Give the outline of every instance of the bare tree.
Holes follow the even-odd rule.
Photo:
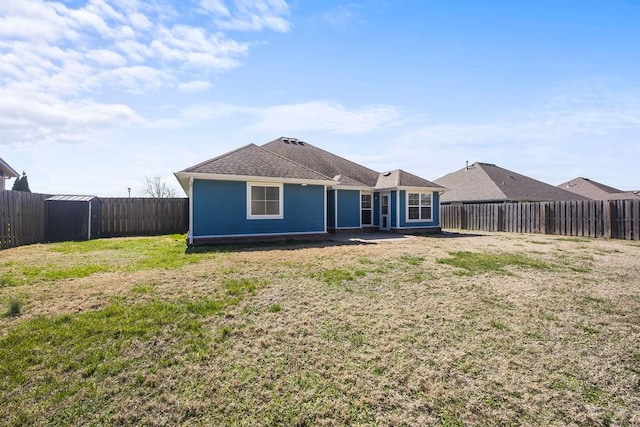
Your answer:
[[[154,198],[171,198],[176,197],[176,192],[174,188],[169,186],[166,182],[164,182],[160,176],[156,176],[152,177],[145,177],[145,186],[143,190],[144,194]]]

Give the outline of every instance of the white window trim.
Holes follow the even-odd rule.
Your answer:
[[[360,227],[367,226],[373,226],[374,222],[373,215],[373,211],[374,197],[373,192],[361,191],[360,194]],[[363,223],[362,220],[362,213],[363,209],[362,204],[362,197],[363,195],[367,195],[371,196],[371,207],[366,209],[371,210],[371,222],[367,224]]]
[[[283,183],[255,182],[247,182],[246,192],[247,208],[246,212],[247,220],[261,220],[280,219],[284,219],[283,204],[284,195],[283,188]],[[264,187],[279,187],[279,215],[251,215],[251,189],[253,186]]]
[[[405,219],[406,223],[433,222],[433,192],[405,191]],[[423,207],[421,203],[421,194],[429,194],[431,202],[430,205],[431,209],[430,212],[431,214],[429,218],[409,219],[409,194],[419,194],[420,205],[418,206],[420,215],[422,214],[421,208]]]

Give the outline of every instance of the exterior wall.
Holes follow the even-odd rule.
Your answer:
[[[327,228],[335,228],[335,190],[327,190]]]
[[[283,209],[284,217],[280,219],[247,219],[247,182],[227,181],[193,180],[193,237],[246,235],[304,233],[325,233],[325,211],[324,202],[325,198],[324,187],[319,185],[302,186],[297,184],[283,184]]]
[[[356,190],[337,190],[337,203],[338,208],[337,219],[337,228],[361,228],[360,205],[360,192]]]
[[[416,222],[406,222],[406,207],[406,190],[400,190],[400,228],[440,227],[440,213],[439,192],[432,192],[432,221]]]

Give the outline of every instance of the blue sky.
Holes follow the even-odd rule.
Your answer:
[[[464,167],[466,161],[492,163],[555,185],[581,175],[627,191],[640,188],[640,0],[438,1],[372,1],[196,0],[170,1],[114,0],[0,1],[0,156],[17,170],[27,172],[32,192],[112,196],[141,195],[145,177],[160,175],[181,193],[172,173],[251,142],[261,144],[282,136],[296,137],[380,171],[401,168],[431,180]]]

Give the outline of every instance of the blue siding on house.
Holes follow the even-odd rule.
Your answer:
[[[302,186],[297,184],[284,184],[283,191],[284,219],[247,220],[247,182],[228,181],[194,180],[193,187],[193,237],[253,234],[324,232],[324,210],[325,190],[323,186],[315,185]]]
[[[360,221],[361,221],[360,212],[360,192],[357,190],[338,190],[337,199],[338,206],[337,223],[338,221],[337,228],[355,228],[361,226]]]
[[[331,228],[335,228],[335,190],[327,190],[327,226]]]
[[[435,227],[439,226],[440,222],[440,215],[439,192],[432,192],[432,221],[416,222],[410,221],[412,222],[406,222],[406,195],[407,191],[403,190],[400,193],[400,227],[404,228],[405,227],[411,228],[420,227]]]

